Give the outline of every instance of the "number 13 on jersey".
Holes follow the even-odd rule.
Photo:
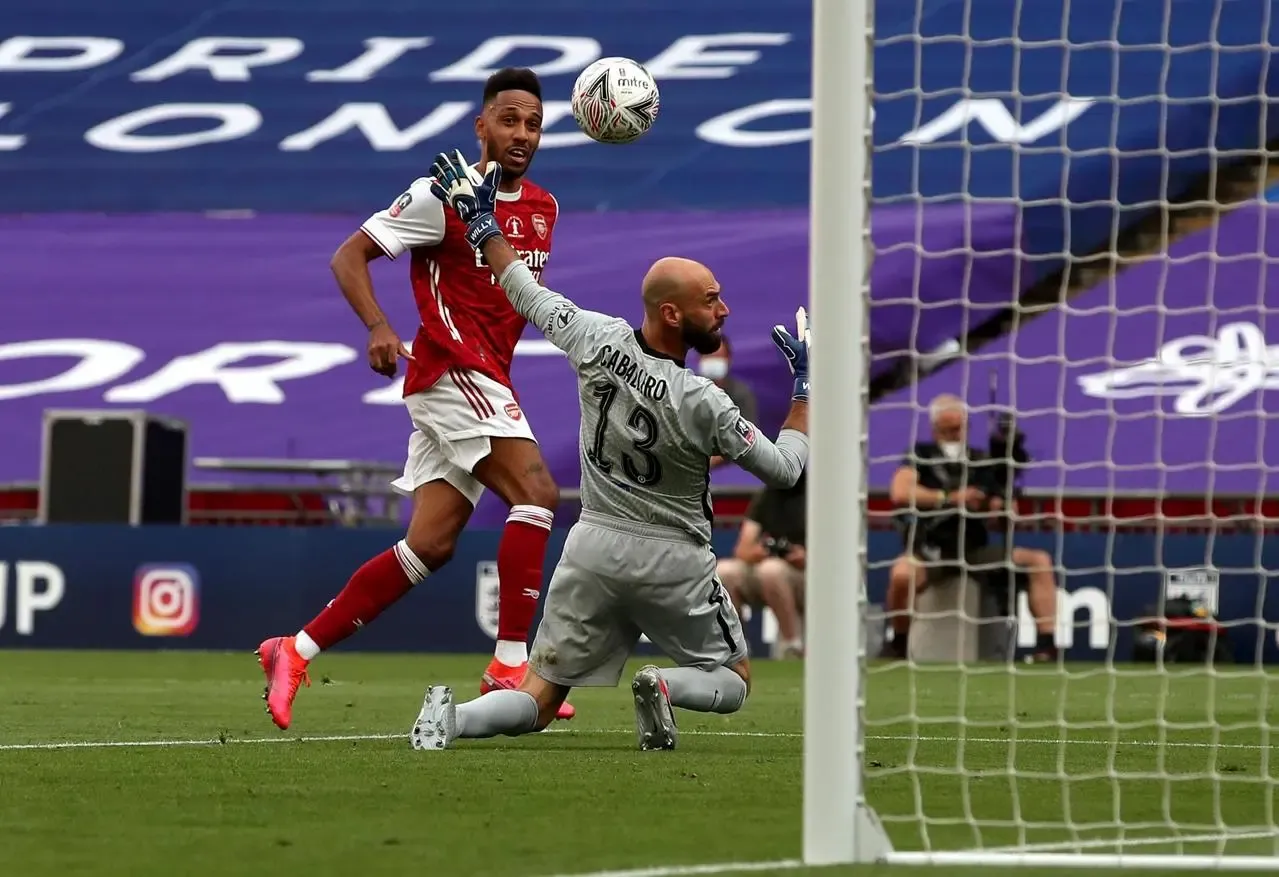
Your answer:
[[[619,434],[622,442],[635,451],[635,457],[624,451],[619,453],[622,471],[629,480],[640,486],[650,486],[660,482],[662,473],[660,460],[650,451],[658,443],[658,425],[656,417],[642,405],[634,405],[624,419],[614,423],[611,419],[613,405],[619,390],[616,384],[605,380],[591,385],[592,394],[597,401],[598,413],[593,444],[587,455],[589,461],[606,475],[612,476],[616,463],[606,449],[610,435]]]

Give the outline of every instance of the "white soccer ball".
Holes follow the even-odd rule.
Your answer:
[[[645,67],[630,58],[610,57],[598,60],[583,70],[572,88],[571,104],[575,120],[581,130],[598,143],[623,144],[632,142],[648,131],[658,115],[660,99],[657,85]]]

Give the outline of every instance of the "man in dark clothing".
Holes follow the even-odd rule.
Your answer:
[[[801,617],[804,605],[804,574],[806,563],[806,507],[805,474],[793,487],[784,489],[768,488],[761,491],[753,498],[743,522],[733,556],[719,561],[717,573],[739,613],[744,606],[769,607],[777,617],[780,653],[784,657],[801,657],[803,652]]]
[[[1003,488],[993,483],[997,462],[980,450],[967,446],[967,412],[962,400],[947,394],[933,399],[929,409],[933,441],[916,444],[894,476],[889,494],[903,524],[906,552],[893,564],[886,606],[895,635],[885,647],[886,656],[905,657],[915,596],[932,584],[966,571],[986,586],[1007,587],[1010,570],[1019,587],[1025,587],[1038,632],[1034,660],[1055,661],[1056,587],[1051,557],[1043,550],[1013,547],[1010,542],[991,542],[990,523],[1004,510],[1005,500],[998,494]]]

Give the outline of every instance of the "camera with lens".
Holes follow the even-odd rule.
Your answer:
[[[760,540],[760,544],[766,549],[771,556],[783,558],[792,551],[793,544],[790,540],[783,537],[777,537],[765,536]]]
[[[986,490],[988,495],[1001,497],[1006,504],[1011,504],[1012,499],[1018,495],[1017,483],[1021,475],[1021,469],[1033,460],[1025,447],[1025,436],[1016,426],[1013,414],[1006,412],[995,417],[989,442],[989,454],[992,464],[989,471],[989,483]]]

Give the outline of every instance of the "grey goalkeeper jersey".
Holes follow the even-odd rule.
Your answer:
[[[577,308],[569,299],[538,284],[524,263],[516,261],[499,278],[514,308],[566,354],[577,374],[581,415],[579,450],[581,466],[581,503],[584,511],[638,523],[682,530],[700,543],[710,543],[712,516],[709,493],[709,459],[712,455],[727,456],[771,486],[791,486],[798,478],[807,459],[808,439],[798,431],[783,429],[775,445],[745,419],[727,395],[710,381],[689,371],[682,362],[647,347],[641,334],[621,319]]]

